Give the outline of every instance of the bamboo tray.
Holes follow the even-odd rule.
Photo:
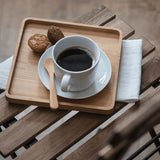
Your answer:
[[[80,100],[71,100],[60,97],[58,97],[59,104],[61,109],[77,110],[95,113],[106,114],[112,112],[114,108],[116,95],[119,67],[121,53],[121,49],[122,35],[120,31],[116,29],[95,26],[89,25],[85,25],[74,23],[57,21],[38,19],[33,18],[25,19],[22,25],[18,41],[16,50],[14,56],[6,91],[6,97],[9,102],[23,104],[32,105],[36,105],[44,107],[49,107],[49,91],[44,87],[39,78],[38,73],[38,63],[41,55],[34,54],[27,44],[30,36],[37,33],[46,34],[48,29],[50,25],[54,25],[60,27],[63,32],[65,36],[72,35],[83,35],[88,37],[94,40],[102,50],[106,53],[109,58],[111,62],[112,68],[112,75],[109,83],[101,92],[96,95],[89,98],[84,99]]]

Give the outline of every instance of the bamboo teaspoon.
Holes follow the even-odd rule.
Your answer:
[[[58,102],[55,86],[54,79],[54,72],[55,72],[53,64],[53,60],[51,58],[47,58],[44,63],[45,68],[47,71],[49,75],[50,79],[50,108],[56,110],[54,109],[58,109],[58,105],[59,107]]]

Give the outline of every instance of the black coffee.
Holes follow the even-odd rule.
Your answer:
[[[89,55],[92,55],[89,50],[81,48],[70,48],[65,50],[61,53],[60,54],[57,59],[57,63],[63,68],[70,71],[82,71],[87,69],[91,67],[92,65],[93,60],[91,56]]]

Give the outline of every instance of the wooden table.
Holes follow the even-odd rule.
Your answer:
[[[6,157],[10,155],[17,160],[45,160],[54,159],[64,152],[101,124],[107,120],[126,105],[125,103],[116,103],[114,113],[110,115],[99,115],[79,112],[72,117],[62,123],[61,125],[57,126],[56,122],[63,118],[70,112],[68,111],[51,111],[47,109],[36,107],[38,108],[33,109],[27,114],[23,117],[18,120],[14,117],[20,113],[24,110],[30,106],[10,104],[6,101],[4,91],[0,95],[0,124],[3,131],[0,132],[0,151],[2,155]],[[141,93],[149,89],[145,95],[146,96],[141,96],[142,102],[146,101],[149,97],[158,92],[160,89],[156,89],[152,86],[157,83],[160,77],[160,56],[156,55],[153,59],[149,54],[156,48],[150,42],[143,37],[135,33],[134,29],[126,23],[116,17],[114,13],[110,12],[105,6],[101,6],[93,10],[78,18],[75,22],[83,23],[88,24],[105,26],[110,27],[114,27],[122,30],[123,34],[123,39],[130,39],[143,38],[143,57],[142,74],[142,78]],[[108,132],[108,127],[106,127],[87,142],[77,149],[71,154],[64,159],[67,160],[73,159],[75,160],[90,159],[92,160],[97,159],[97,155],[98,151],[106,145],[105,138]],[[56,129],[49,131],[49,133],[37,142],[36,136],[49,127],[55,123]],[[21,154],[16,157],[15,151],[17,151],[20,147],[22,151],[23,150]],[[135,108],[141,104],[136,104],[131,108]],[[129,109],[127,112],[131,111]]]

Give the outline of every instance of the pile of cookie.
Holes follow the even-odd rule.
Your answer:
[[[36,53],[42,54],[46,49],[53,45],[59,40],[64,37],[64,35],[62,31],[61,31],[59,27],[55,26],[50,26],[47,33],[47,36],[42,34],[35,34],[29,38],[28,43],[28,44],[32,50]]]

